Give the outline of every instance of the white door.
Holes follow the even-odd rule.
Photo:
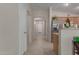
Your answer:
[[[43,36],[44,36],[44,20],[41,18],[38,19],[38,18],[34,20],[34,37]]]

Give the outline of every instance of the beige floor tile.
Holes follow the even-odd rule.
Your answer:
[[[44,37],[40,36],[38,36],[36,40],[35,38],[32,43],[29,47],[26,53],[24,54],[29,55],[50,55],[54,54],[52,51],[52,46],[53,48],[52,44],[53,45],[52,43],[44,39]]]

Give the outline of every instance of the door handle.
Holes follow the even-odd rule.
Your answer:
[[[25,35],[27,32],[24,32]]]

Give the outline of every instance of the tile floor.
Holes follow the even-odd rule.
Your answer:
[[[31,45],[30,45],[26,53],[24,54],[29,55],[53,55],[54,54],[52,50],[53,44],[50,42],[44,39],[43,36],[39,36],[34,40],[33,41]]]

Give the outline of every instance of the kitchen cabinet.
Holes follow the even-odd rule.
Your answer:
[[[76,28],[72,29],[61,29],[60,33],[62,34],[58,37],[60,37],[59,42],[59,51],[60,53],[58,54],[63,55],[73,55],[73,42],[72,42],[74,37],[77,36],[79,36],[79,29],[74,29]]]
[[[58,52],[58,37],[59,39],[58,33],[52,33],[51,37],[53,45],[53,51],[57,56]]]

